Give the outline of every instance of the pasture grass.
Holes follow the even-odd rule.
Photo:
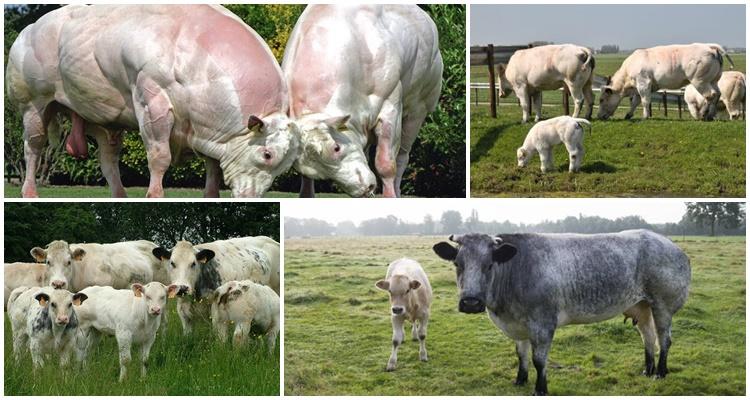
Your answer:
[[[485,314],[469,315],[458,313],[454,267],[433,254],[431,246],[445,237],[379,237],[286,239],[285,244],[285,395],[526,395],[532,392],[536,374],[531,367],[529,384],[522,387],[513,386],[517,365],[513,342],[494,326]],[[556,332],[548,363],[549,391],[556,395],[745,395],[745,238],[678,237],[673,239],[691,258],[693,277],[688,303],[675,315],[669,364],[671,372],[664,381],[643,377],[643,348],[637,329],[618,318],[595,324],[563,327]],[[428,274],[434,291],[432,314],[427,335],[428,362],[418,361],[418,343],[410,341],[410,324],[406,324],[407,341],[400,348],[397,372],[384,371],[391,350],[391,328],[388,295],[373,285],[384,276],[388,263],[403,256],[417,259]]]
[[[555,171],[542,174],[537,153],[523,170],[517,167],[516,149],[521,146],[532,125],[520,123],[521,109],[515,106],[500,108],[497,119],[490,118],[484,110],[472,108],[470,145],[471,165],[471,197],[536,197],[545,196],[568,197],[745,197],[745,182],[746,154],[745,121],[716,120],[711,122],[668,119],[658,116],[645,121],[637,117],[631,120],[622,119],[625,111],[620,109],[613,120],[592,120],[592,134],[587,128],[584,137],[585,153],[580,173],[568,174],[568,153],[563,145],[556,146],[554,153]],[[544,110],[546,119],[552,116],[550,110]]]
[[[109,186],[64,186],[53,185],[49,186],[38,186],[38,195],[43,198],[106,198],[111,197]],[[203,193],[202,189],[165,187],[164,191],[166,198],[203,198]],[[4,190],[5,198],[21,198],[21,186],[5,182]],[[146,196],[148,187],[126,187],[127,195],[132,198],[142,198]],[[270,191],[265,194],[264,198],[295,198],[299,197],[299,193],[293,192],[286,192]],[[316,193],[316,197],[330,197],[334,198],[339,197],[350,197],[343,193]],[[231,190],[222,190],[220,193],[221,198],[231,198]]]
[[[66,370],[60,370],[56,357],[48,360],[43,368],[33,372],[30,356],[27,349],[17,364],[12,354],[12,336],[9,319],[5,317],[4,344],[4,381],[5,395],[44,395],[48,396],[73,395],[279,395],[280,389],[279,346],[277,345],[273,355],[269,355],[264,339],[249,340],[247,346],[235,348],[231,343],[219,343],[207,319],[197,321],[192,335],[186,338],[182,334],[182,328],[176,312],[174,302],[170,301],[169,321],[166,336],[159,332],[152,348],[147,376],[140,378],[140,348],[134,345],[131,350],[132,361],[129,366],[127,380],[118,384],[119,362],[116,340],[112,337],[103,337],[97,349],[90,354],[89,364],[81,369],[74,361]]]

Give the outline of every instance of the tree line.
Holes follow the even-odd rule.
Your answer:
[[[646,221],[643,217],[635,215],[612,219],[595,216],[571,216],[555,221],[545,221],[533,224],[481,220],[476,209],[464,220],[460,212],[453,210],[446,210],[437,221],[429,214],[425,215],[422,222],[412,222],[404,221],[392,215],[363,221],[357,225],[350,221],[333,224],[320,219],[310,218],[285,218],[284,229],[285,237],[316,236],[349,236],[430,235],[481,232],[492,234],[516,232],[557,233],[582,233],[586,234],[614,232],[631,229],[647,229],[666,235],[745,235],[746,220],[744,203],[687,203],[687,211],[678,223],[653,224]]]
[[[403,194],[425,197],[465,197],[465,6],[445,4],[420,5],[434,20],[438,29],[441,51],[444,63],[443,86],[437,110],[428,116],[410,153],[410,160],[402,188]],[[38,174],[41,185],[61,185],[80,184],[101,186],[106,184],[100,170],[96,143],[89,137],[88,148],[90,156],[85,160],[76,160],[65,152],[62,140],[52,141],[42,157]],[[280,63],[287,41],[305,5],[257,4],[232,4],[227,7],[258,33],[267,43]],[[22,177],[25,173],[22,116],[4,95],[4,123],[5,173],[8,179]],[[148,186],[149,175],[145,148],[137,131],[125,131],[123,135],[123,146],[120,162],[122,180],[125,186]],[[21,30],[44,15],[61,6],[48,4],[6,6],[4,16],[5,38],[5,64],[7,68],[8,52]],[[170,167],[164,178],[165,186],[203,187],[205,174],[203,161],[197,157],[182,165]],[[292,169],[276,179],[271,189],[275,191],[295,192],[299,190],[300,176]],[[335,190],[331,182],[318,182],[315,189],[321,192],[329,192]],[[61,121],[62,132],[70,132],[70,121]],[[440,179],[441,185],[433,184]]]
[[[268,236],[278,241],[280,237],[280,224],[279,203],[99,203],[5,203],[5,217],[4,262],[32,262],[29,252],[35,246],[43,247],[53,240],[64,240],[70,243],[110,243],[122,241],[145,239],[170,248],[179,240],[187,240],[194,244],[245,236]]]

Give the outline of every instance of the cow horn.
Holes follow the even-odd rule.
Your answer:
[[[463,235],[450,235],[449,240],[458,243],[460,243],[463,237]]]
[[[493,238],[495,243],[498,244],[498,245],[503,243],[503,239],[501,237],[497,236]]]

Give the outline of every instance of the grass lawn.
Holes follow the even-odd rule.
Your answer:
[[[144,380],[140,376],[140,351],[135,345],[131,349],[132,361],[128,369],[128,378],[122,383],[118,383],[119,367],[117,345],[114,337],[103,337],[96,351],[92,352],[89,365],[83,369],[73,366],[61,371],[57,359],[48,360],[44,367],[32,373],[32,362],[27,350],[19,363],[15,363],[12,353],[12,337],[9,319],[5,317],[4,346],[4,395],[42,395],[49,396],[72,395],[226,395],[278,395],[280,386],[279,349],[277,344],[273,357],[269,355],[264,340],[250,340],[247,346],[238,349],[229,344],[220,344],[207,320],[199,320],[191,336],[183,338],[181,325],[175,309],[175,302],[171,300],[168,329],[166,336],[159,332],[151,351],[148,374]]]
[[[529,395],[537,374],[530,368],[530,383],[523,387],[513,386],[517,365],[513,342],[494,326],[485,314],[467,315],[458,313],[454,267],[433,254],[431,246],[445,237],[410,237],[289,239],[285,241],[285,395]],[[684,308],[676,314],[673,326],[673,345],[670,352],[670,373],[665,380],[654,380],[643,376],[643,347],[637,330],[619,318],[596,324],[563,327],[556,332],[548,363],[549,391],[556,395],[745,395],[745,238],[680,237],[673,239],[690,255],[693,275],[689,299]],[[431,318],[427,336],[428,362],[418,360],[418,344],[408,339],[400,349],[397,372],[384,372],[391,348],[391,328],[388,295],[373,285],[384,276],[388,263],[405,255],[420,262],[430,278],[434,293]]]
[[[41,198],[106,198],[110,197],[110,191],[108,187],[104,186],[47,186],[43,187],[38,187],[38,193]],[[203,194],[202,189],[166,187],[164,191],[167,198],[202,198]],[[4,188],[5,198],[21,198],[21,186],[6,183]],[[129,197],[136,198],[146,197],[147,187],[127,187],[126,191]],[[266,193],[265,198],[295,198],[299,197],[299,193],[289,192],[271,192]],[[316,197],[350,197],[343,193],[316,193]],[[231,198],[231,190],[221,190],[221,198]]]
[[[673,120],[656,117],[645,121],[638,119],[627,121],[620,117],[607,121],[593,120],[592,133],[585,133],[584,140],[585,153],[580,173],[568,174],[568,153],[562,145],[556,147],[554,153],[556,172],[541,174],[538,154],[534,155],[528,166],[522,170],[517,167],[516,150],[523,142],[532,125],[519,123],[520,107],[511,110],[503,109],[496,119],[489,118],[484,111],[473,110],[470,141],[471,167],[471,197],[514,196],[534,197],[541,196],[579,197],[625,196],[640,197],[745,197],[746,144],[745,146],[745,121],[713,121]]]

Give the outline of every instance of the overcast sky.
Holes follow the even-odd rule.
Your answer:
[[[481,221],[503,221],[508,220],[515,223],[536,223],[546,220],[556,220],[571,216],[599,216],[611,219],[638,214],[650,223],[678,222],[686,212],[684,202],[671,199],[504,199],[473,199],[467,200],[413,199],[403,198],[396,201],[388,199],[377,199],[353,202],[349,199],[323,199],[298,205],[291,201],[282,205],[282,212],[285,217],[321,219],[333,224],[347,220],[358,223],[364,220],[393,215],[402,220],[410,222],[422,222],[425,214],[430,214],[438,221],[445,210],[458,210],[464,218],[470,215],[472,209],[477,209]]]
[[[727,47],[745,47],[745,4],[729,5],[645,5],[641,4],[627,5],[579,5],[471,5],[470,41],[471,45],[485,45],[490,43],[498,45],[521,45],[536,41],[551,41],[559,44],[572,43],[599,49],[603,44],[617,44],[624,50],[666,44],[701,42],[718,43]]]

